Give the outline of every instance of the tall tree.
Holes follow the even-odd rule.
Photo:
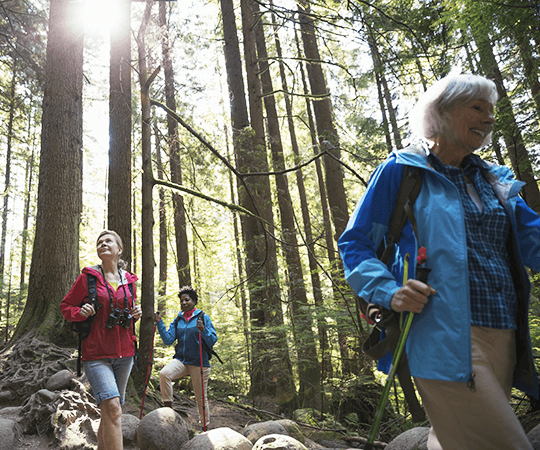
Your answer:
[[[141,318],[139,342],[139,354],[142,362],[150,361],[153,335],[154,297],[155,282],[154,271],[155,263],[154,256],[153,227],[154,223],[152,194],[154,183],[152,168],[151,135],[151,110],[150,87],[158,72],[159,68],[150,75],[148,73],[146,42],[146,31],[151,15],[153,0],[147,0],[142,21],[136,37],[138,54],[139,80],[141,92],[141,142],[142,164],[142,217],[141,221],[142,259],[142,274],[141,291],[139,298],[143,314]],[[133,373],[137,390],[142,391],[145,381],[145,372],[141,370]]]
[[[268,177],[240,177],[238,181],[239,203],[255,216],[241,216],[241,224],[246,254],[246,273],[249,292],[251,339],[251,394],[255,396],[262,394],[270,394],[283,404],[291,404],[291,400],[295,399],[295,390],[292,378],[292,370],[282,328],[278,324],[283,322],[279,290],[276,279],[277,274],[275,242],[268,237],[266,226],[273,232],[273,218],[271,208],[271,198]],[[225,59],[231,109],[231,119],[233,131],[233,144],[238,172],[245,174],[252,172],[268,172],[268,164],[264,145],[262,125],[258,120],[255,124],[259,131],[251,128],[246,101],[241,59],[234,10],[232,0],[221,0]],[[250,67],[248,83],[251,87],[250,100],[252,108],[261,110],[260,96],[257,104],[256,98],[260,93],[254,53],[255,49],[251,23],[244,23],[245,38],[249,41],[245,46],[245,52],[248,57]],[[242,14],[243,20],[252,17],[252,13]],[[276,355],[271,360],[271,351],[276,349]],[[267,325],[277,325],[274,329],[266,329]],[[249,6],[244,3],[243,8]]]
[[[110,84],[109,107],[109,134],[110,138],[109,159],[108,228],[115,231],[121,236],[124,246],[122,254],[122,258],[130,264],[132,263],[131,246],[132,242],[131,209],[132,182],[131,159],[131,135],[132,131],[131,108],[131,0],[118,0],[114,3],[118,13],[116,22],[111,25],[110,36]]]
[[[348,210],[343,181],[344,174],[340,163],[341,153],[339,139],[334,123],[332,103],[322,68],[321,61],[313,15],[310,14],[310,8],[308,2],[298,1],[298,10],[303,48],[306,59],[308,77],[316,125],[318,146],[323,151],[329,152],[324,161],[325,186],[335,234],[336,238],[332,238],[333,234],[326,237],[329,242],[328,250],[330,259],[332,278],[339,284],[344,285],[342,277],[343,270],[341,261],[335,249],[335,241],[343,232],[348,221]],[[344,373],[353,373],[354,369],[347,337],[343,327],[338,327],[340,352],[342,360],[342,369]],[[337,306],[343,313],[342,320],[346,319],[348,308],[337,289],[334,296]]]
[[[296,170],[296,183],[299,194],[304,232],[304,243],[308,250],[308,259],[314,302],[318,308],[317,315],[317,324],[320,350],[322,361],[320,378],[325,379],[326,376],[332,377],[333,371],[329,349],[328,332],[328,328],[325,315],[320,313],[324,306],[324,302],[319,273],[319,269],[315,252],[315,246],[310,215],[310,208],[308,203],[304,181],[304,174],[302,169]],[[288,85],[283,58],[280,39],[274,13],[272,15],[272,21],[277,58],[279,62],[279,71],[282,89],[284,94],[284,99],[292,151],[293,151],[295,164],[299,165],[301,161],[299,147],[293,115],[293,107]],[[320,166],[318,159],[315,163]]]
[[[44,93],[43,101],[40,164],[35,235],[29,279],[28,297],[22,317],[19,321],[12,340],[31,332],[49,341],[57,342],[65,330],[59,308],[59,304],[75,280],[79,270],[79,225],[82,207],[82,103],[83,59],[83,33],[81,29],[72,26],[72,19],[79,11],[80,3],[69,0],[50,0],[50,6]],[[63,344],[72,339],[70,331],[62,339]]]
[[[173,191],[172,195],[174,212],[174,222],[176,242],[177,267],[179,286],[191,285],[191,274],[189,248],[187,233],[186,218],[184,199],[177,191]],[[166,105],[171,111],[176,112],[176,97],[174,83],[174,74],[172,62],[170,54],[169,33],[169,28],[167,20],[165,2],[159,2],[159,20],[161,31],[162,57],[165,77],[165,87]],[[177,121],[169,114],[167,119],[169,157],[170,170],[172,182],[178,185],[182,185],[182,175],[180,159],[180,150],[178,128]]]
[[[284,173],[276,173],[275,178],[277,190],[277,198],[280,214],[283,243],[282,250],[285,256],[288,279],[289,300],[292,328],[298,356],[297,360],[299,385],[299,400],[301,406],[320,409],[320,367],[317,356],[317,340],[314,334],[313,312],[311,306],[308,302],[301,260],[299,250],[293,205],[287,178]],[[269,141],[274,171],[283,172],[286,168],[277,109],[269,63],[264,30],[262,26],[262,21],[257,2],[252,2],[253,7],[256,42],[263,98],[265,107]]]

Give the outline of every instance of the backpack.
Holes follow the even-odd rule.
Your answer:
[[[217,353],[212,349],[208,346],[202,337],[201,336],[203,350],[207,353],[209,362],[214,354],[218,360],[222,365],[224,363],[223,362]],[[177,314],[177,316],[174,320],[171,325],[173,325],[175,329],[179,320],[179,316]],[[204,319],[205,313],[201,310],[200,314],[198,315],[202,315],[203,321],[204,323]]]
[[[82,341],[88,337],[90,333],[92,323],[96,315],[88,316],[84,321],[76,322],[71,322],[71,329],[78,334],[78,346],[77,369],[77,375],[79,378],[82,374],[82,364],[81,359],[82,355]],[[87,273],[87,281],[88,301],[94,308],[96,312],[103,306],[97,300],[97,278],[93,275]],[[134,298],[132,282],[128,284],[132,299]]]
[[[370,304],[357,295],[356,300],[357,313],[359,317],[361,311],[363,316],[369,321],[377,322],[377,326],[372,327],[370,334],[362,347],[362,351],[374,360],[379,360],[390,352],[394,355],[401,331],[400,322],[400,314],[392,310],[388,310],[376,304]],[[416,227],[416,222],[412,213],[412,206],[420,191],[422,183],[421,177],[418,169],[409,166],[405,166],[396,204],[389,227],[389,233],[385,243],[381,243],[377,253],[379,259],[387,266],[392,249],[398,242],[403,228],[408,218],[413,226],[414,231]],[[397,375],[414,422],[423,422],[425,418],[425,413],[417,398],[405,351],[403,351],[397,369]],[[384,326],[385,336],[383,336],[381,331]]]

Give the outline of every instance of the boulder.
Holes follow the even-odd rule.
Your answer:
[[[155,410],[147,414],[140,422],[137,428],[137,441],[140,448],[146,450],[169,450],[181,448],[189,439],[188,430],[188,426],[179,414],[169,407],[163,407]]]
[[[528,432],[527,436],[532,445],[534,450],[540,450],[540,424]]]
[[[12,391],[8,389],[0,391],[0,404],[7,404],[12,401],[16,399],[16,394]]]
[[[385,450],[427,450],[427,440],[429,435],[430,429],[429,427],[415,427],[401,434],[394,439],[386,446]]]
[[[56,373],[49,378],[45,384],[45,388],[50,391],[54,391],[58,390],[69,389],[70,387],[71,379],[76,376],[68,369],[64,369]]]
[[[253,448],[253,444],[245,437],[241,434],[229,428],[224,427],[211,430],[197,435],[182,447],[182,450],[250,450]]]
[[[10,419],[0,418],[0,450],[11,450],[15,448],[16,438],[16,423]]]
[[[263,436],[257,441],[253,447],[253,450],[307,450],[307,447],[297,440],[290,436],[286,436],[281,434],[273,434],[271,435]]]
[[[246,438],[254,444],[256,442],[262,437],[268,435],[275,434],[284,435],[288,436],[289,434],[283,425],[275,421],[268,421],[264,422],[251,424],[245,427],[242,433]]]
[[[135,444],[137,441],[137,428],[141,420],[133,415],[129,414],[122,414],[122,428],[123,440],[124,444]]]
[[[297,423],[291,420],[287,419],[276,420],[275,422],[283,426],[287,432],[288,435],[294,438],[303,444],[305,444],[305,438],[300,428]]]

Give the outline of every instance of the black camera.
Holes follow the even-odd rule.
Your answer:
[[[123,315],[119,318],[119,324],[124,327],[124,328],[129,329],[131,325],[133,316],[131,315],[130,311],[128,308],[124,309]]]
[[[105,324],[106,328],[110,329],[113,328],[122,317],[122,312],[119,308],[115,309],[114,310],[108,317]]]

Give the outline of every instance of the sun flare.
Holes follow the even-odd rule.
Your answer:
[[[90,37],[95,36],[109,36],[110,33],[114,33],[116,27],[122,18],[122,4],[124,1],[113,0],[82,0],[77,11],[77,16],[74,21],[78,27],[84,27],[85,35]]]

